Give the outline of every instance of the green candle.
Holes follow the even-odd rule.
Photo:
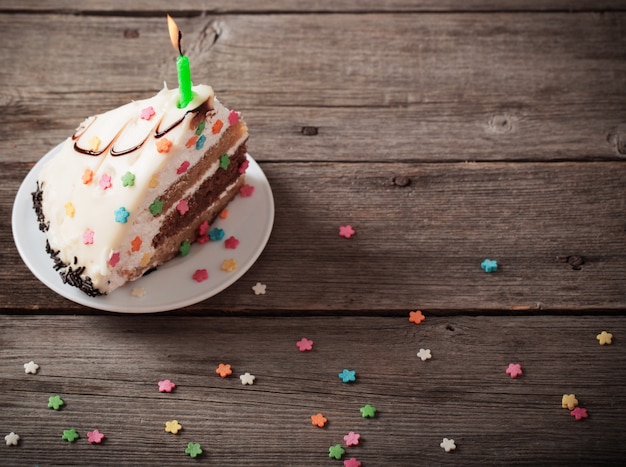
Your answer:
[[[190,73],[190,68],[188,56],[183,55],[181,44],[182,34],[175,22],[169,15],[167,15],[168,25],[168,29],[173,47],[180,53],[177,59],[177,67],[179,87],[179,92],[180,96],[177,104],[178,108],[185,108],[193,98],[192,85]]]

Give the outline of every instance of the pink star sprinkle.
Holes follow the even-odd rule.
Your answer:
[[[109,264],[111,267],[115,267],[118,263],[120,259],[120,253],[118,252],[114,252],[109,259]]]
[[[355,232],[351,225],[348,225],[344,226],[340,226],[339,231],[339,235],[346,238],[350,238],[351,236],[355,234]]]
[[[198,236],[196,240],[198,244],[204,244],[210,241],[210,238],[208,234],[206,234]]]
[[[146,120],[150,120],[155,114],[155,112],[152,106],[149,106],[141,110],[140,118]]]
[[[100,444],[105,435],[98,431],[100,430],[95,429],[95,430],[87,432],[88,441],[93,444]]]
[[[296,343],[296,345],[298,348],[300,352],[311,351],[314,342],[304,337],[301,340]]]
[[[240,243],[238,239],[233,236],[232,236],[225,240],[225,247],[231,249],[236,249],[239,244]]]
[[[242,197],[251,197],[254,191],[254,186],[247,184],[246,184],[242,186],[239,192]]]
[[[344,460],[344,467],[361,467],[362,463],[355,458],[349,458],[351,459]]]
[[[112,186],[111,180],[111,176],[107,174],[103,174],[98,182],[100,186],[104,191]]]
[[[355,446],[359,444],[360,434],[350,431],[348,434],[343,437],[347,446],[349,447],[351,446]]]
[[[241,174],[245,173],[247,170],[249,166],[249,162],[248,159],[245,159],[240,165],[238,169],[238,173]]]
[[[178,167],[177,171],[177,175],[178,173],[179,175],[187,171],[190,165],[190,163],[189,161],[185,161]]]
[[[235,111],[236,110],[231,110],[228,117],[229,123],[230,125],[234,125],[238,123],[240,115],[239,112]]]
[[[185,213],[189,211],[188,203],[187,200],[183,199],[181,199],[177,205],[176,208],[180,214],[180,215],[184,215]]]
[[[88,229],[83,233],[82,237],[83,239],[83,243],[87,245],[92,244],[93,244],[94,240],[94,236],[95,232],[90,229]]]
[[[208,223],[209,222],[205,220],[199,225],[198,230],[198,235],[201,236],[206,235],[208,232],[210,227]]]
[[[199,282],[203,282],[203,281],[208,279],[209,275],[206,269],[199,269],[194,272],[193,276],[192,276],[195,281]]]
[[[173,390],[172,389],[176,387],[176,384],[172,382],[168,379],[163,380],[158,382],[159,392],[165,392],[169,393]]]
[[[588,417],[587,410],[587,409],[579,407],[577,407],[571,411],[570,414],[572,416],[578,421],[580,420]]]
[[[510,363],[507,369],[506,370],[506,374],[510,375],[510,377],[514,379],[523,374],[521,367],[521,365],[519,364]]]

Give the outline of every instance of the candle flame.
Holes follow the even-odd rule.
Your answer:
[[[182,32],[179,29],[176,23],[172,17],[168,13],[167,18],[168,24],[168,28],[172,45],[173,45],[174,49],[178,51],[180,55],[183,55],[181,47]]]

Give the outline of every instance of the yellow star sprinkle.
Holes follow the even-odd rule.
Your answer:
[[[141,266],[143,267],[147,266],[150,261],[151,257],[151,254],[147,252],[142,256],[142,258],[140,262]]]
[[[165,422],[165,431],[173,434],[177,434],[182,428],[182,427],[178,422],[177,420],[170,420],[172,421]]]
[[[155,174],[150,180],[148,184],[149,188],[155,188],[159,186],[159,181],[157,176]]]
[[[237,268],[237,264],[234,258],[229,258],[231,259],[224,260],[221,266],[221,269],[227,272],[231,272],[235,270]]]
[[[75,208],[72,202],[67,202],[64,206],[66,215],[71,218],[73,218],[75,213]]]
[[[98,137],[94,135],[89,141],[88,144],[88,150],[93,152],[98,151],[101,141]]]
[[[603,331],[595,337],[598,340],[600,345],[609,345],[612,343],[612,339],[613,335],[612,334],[605,331]]]
[[[562,408],[566,408],[570,410],[572,410],[576,407],[578,406],[578,401],[575,396],[574,394],[563,394],[562,399]]]

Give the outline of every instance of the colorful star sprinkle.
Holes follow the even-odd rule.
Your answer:
[[[231,364],[226,364],[220,363],[218,367],[215,371],[215,373],[219,375],[221,378],[225,378],[228,376],[232,374]]]
[[[311,416],[311,419],[312,425],[322,428],[324,427],[328,420],[327,419],[322,413],[318,413],[316,414]]]
[[[190,165],[190,162],[188,161],[183,161],[179,167],[178,166],[177,173],[178,175],[182,174],[187,171]]]
[[[180,215],[184,215],[185,213],[189,211],[188,201],[185,199],[181,199],[178,203],[176,207],[176,209],[179,213]]]
[[[489,259],[485,259],[481,264],[481,268],[486,272],[489,273],[496,272],[498,267],[497,261]]]
[[[157,153],[158,152],[162,154],[167,153],[168,153],[173,143],[169,140],[166,138],[161,138],[156,144]]]
[[[142,297],[146,295],[146,289],[142,287],[134,287],[131,291],[131,296],[138,298]]]
[[[4,437],[7,446],[16,445],[17,445],[20,439],[20,437],[17,433],[11,432]]]
[[[109,258],[108,264],[112,267],[114,267],[119,263],[120,259],[120,253],[118,252],[111,252],[111,256]]]
[[[414,323],[417,324],[421,324],[421,322],[425,320],[425,316],[423,314],[420,310],[415,310],[417,311],[411,311],[409,314],[409,321]]]
[[[256,377],[248,372],[244,373],[245,374],[240,375],[240,378],[242,385],[253,385]]]
[[[444,449],[447,452],[449,452],[456,449],[456,445],[454,439],[443,438],[442,442],[440,443],[440,447]]]
[[[351,238],[355,233],[355,232],[351,225],[346,225],[344,226],[340,226],[339,229],[339,235],[345,238]]]
[[[63,430],[62,439],[68,442],[72,443],[76,441],[80,437],[77,431],[73,428],[72,428],[68,430]]]
[[[612,343],[612,339],[613,335],[612,334],[605,331],[603,331],[595,337],[598,340],[600,345],[609,345]]]
[[[219,165],[221,169],[226,170],[228,167],[230,163],[230,159],[228,155],[229,154],[224,153],[220,158],[220,160]]]
[[[223,271],[230,272],[234,271],[237,267],[237,263],[234,258],[230,258],[223,261],[221,265],[221,268]]]
[[[121,206],[121,207],[114,211],[115,219],[116,222],[125,224],[126,223],[130,214],[130,212],[126,210],[125,206]]]
[[[232,249],[236,249],[238,246],[240,242],[236,237],[232,236],[225,240],[224,244],[225,248]]]
[[[104,175],[103,173],[98,182],[98,183],[102,190],[106,190],[112,187],[112,180],[111,176],[105,173]]]
[[[91,169],[87,168],[83,173],[81,179],[83,183],[83,184],[87,185],[91,183],[93,179],[94,173]]]
[[[83,242],[86,245],[93,244],[94,242],[94,238],[95,232],[90,229],[86,229],[82,236]]]
[[[94,444],[100,444],[105,436],[97,429],[92,430],[94,431],[89,431],[87,432],[87,436],[89,443]]]
[[[342,369],[344,370],[338,374],[338,377],[345,383],[355,382],[356,378],[356,374],[355,370]]]
[[[135,182],[135,175],[129,171],[127,171],[121,178],[122,183],[123,187],[130,187],[134,186]]]
[[[239,192],[240,196],[245,197],[249,197],[253,194],[255,187],[251,185],[247,184],[245,184],[240,188]]]
[[[140,118],[144,120],[150,120],[155,114],[155,112],[152,106],[145,107],[147,108],[142,109],[140,114]]]
[[[207,234],[209,230],[209,224],[207,220],[205,220],[199,225],[198,230],[198,235],[202,236]]]
[[[253,292],[254,290],[255,295],[262,295],[266,294],[266,284],[263,284],[259,282],[257,282],[252,288]]]
[[[377,409],[369,404],[366,404],[366,405],[360,408],[360,410],[362,418],[373,418],[375,415]]]
[[[155,199],[149,206],[149,210],[154,217],[162,212],[164,203],[160,200],[159,199]]]
[[[238,173],[241,174],[245,173],[247,170],[249,166],[249,162],[248,159],[245,159],[240,165],[238,169]]]
[[[329,458],[333,458],[339,460],[345,454],[345,450],[341,445],[337,444],[330,447],[329,448]]]
[[[40,366],[33,361],[29,362],[24,364],[25,373],[28,374],[36,374]]]
[[[68,217],[73,218],[75,214],[75,208],[72,202],[68,202],[64,204],[65,213]]]
[[[198,443],[189,442],[186,449],[185,450],[185,454],[189,455],[191,458],[195,458],[201,454],[203,452],[201,448],[201,445]]]
[[[64,401],[62,399],[59,395],[49,396],[48,407],[49,408],[51,408],[57,411],[64,405]]]
[[[169,433],[176,434],[182,429],[182,427],[177,420],[173,420],[165,422],[165,431]]]
[[[351,459],[344,460],[344,467],[361,467],[362,465],[362,463],[355,458],[349,458]]]
[[[205,269],[198,269],[193,273],[192,278],[197,282],[202,282],[208,279],[209,277],[208,271]]]
[[[523,374],[522,369],[520,364],[510,363],[507,368],[506,370],[506,374],[510,376],[513,380],[514,379]]]
[[[311,351],[313,347],[314,342],[304,337],[300,340],[300,341],[296,342],[296,346],[297,346],[300,352]]]
[[[224,230],[216,227],[216,228],[211,229],[208,234],[211,241],[218,241],[223,239],[225,235],[225,234]]]
[[[181,243],[181,244],[179,248],[179,252],[181,256],[185,256],[189,254],[191,246],[191,244],[189,241],[185,240]]]
[[[200,135],[204,130],[206,125],[206,121],[204,120],[202,121],[201,121],[196,129],[195,133],[196,135]]]
[[[176,386],[176,384],[171,381],[172,380],[166,379],[164,380],[158,381],[157,385],[158,383],[159,392],[164,392],[171,393],[172,391]]]
[[[98,137],[94,135],[88,142],[88,151],[95,152],[97,152],[99,148],[101,141]]]
[[[570,413],[571,416],[575,417],[575,420],[579,421],[583,419],[588,418],[587,409],[579,407],[574,408]]]
[[[147,252],[145,252],[142,256],[140,263],[140,264],[142,267],[146,267],[149,263],[151,258],[151,253]]]
[[[417,355],[422,361],[426,361],[426,360],[431,358],[432,357],[430,349],[425,349],[421,348],[417,353]]]
[[[215,122],[212,126],[212,134],[218,134],[221,130],[223,126],[223,121],[219,119],[215,121]]]
[[[562,408],[568,408],[566,409],[572,410],[576,407],[578,406],[578,401],[574,394],[563,394],[562,399]]]
[[[239,112],[235,111],[236,110],[231,110],[228,117],[229,123],[231,126],[237,124],[239,120],[240,115]]]
[[[343,437],[346,444],[346,446],[350,447],[351,446],[355,446],[359,444],[360,436],[360,434],[350,431],[348,434]]]
[[[201,150],[203,147],[206,140],[206,136],[205,135],[201,135],[196,141],[196,142],[195,146],[196,150]]]

